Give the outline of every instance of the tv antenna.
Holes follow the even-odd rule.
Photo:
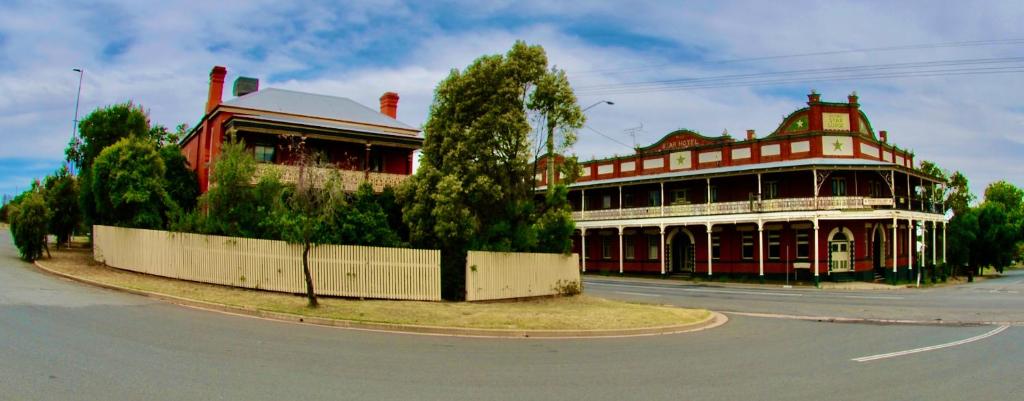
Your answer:
[[[643,125],[641,122],[640,125],[636,127],[628,128],[623,130],[624,133],[632,138],[633,148],[636,149],[637,147],[636,134],[643,132]]]

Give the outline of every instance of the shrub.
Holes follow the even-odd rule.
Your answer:
[[[50,218],[43,196],[37,192],[32,192],[23,198],[10,212],[11,222],[10,228],[17,248],[23,259],[30,262],[41,258],[46,245],[47,226]]]
[[[165,227],[169,215],[177,208],[164,189],[164,177],[165,167],[154,142],[146,138],[130,137],[121,140],[101,152],[94,162],[91,171],[96,213],[94,223],[136,228],[159,229]]]

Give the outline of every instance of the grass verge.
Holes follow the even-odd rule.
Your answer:
[[[535,299],[514,302],[471,303],[463,302],[431,302],[341,299],[337,298],[320,298],[321,306],[315,309],[307,308],[304,296],[243,289],[178,280],[130,272],[104,266],[91,260],[91,250],[83,249],[53,251],[52,258],[39,261],[48,268],[70,275],[116,286],[209,302],[268,311],[362,322],[482,329],[537,330],[619,330],[691,324],[704,321],[711,316],[710,311],[614,301],[585,295]]]

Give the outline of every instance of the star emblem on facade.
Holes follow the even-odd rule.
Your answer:
[[[795,126],[798,128],[803,128],[804,126],[804,122],[803,120],[799,120],[795,122]]]
[[[839,151],[841,151],[843,147],[843,143],[838,140],[836,140],[833,144],[834,150]]]
[[[676,160],[678,164],[682,165],[686,163],[686,156],[681,154],[681,155],[678,156]]]

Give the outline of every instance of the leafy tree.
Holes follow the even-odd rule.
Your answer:
[[[967,177],[957,170],[949,178],[946,200],[947,207],[953,211],[954,215],[958,215],[964,213],[970,208],[970,204],[975,200],[975,196],[970,191]]]
[[[564,127],[566,132],[583,121],[573,96],[565,96],[570,89],[564,81],[564,74],[552,73],[547,68],[547,58],[542,48],[517,42],[505,55],[481,56],[463,71],[454,70],[438,85],[424,130],[426,135],[419,169],[400,190],[405,220],[410,229],[410,240],[418,246],[435,247],[442,251],[442,293],[446,299],[461,299],[464,295],[464,274],[466,253],[469,249],[507,251],[533,250],[537,245],[536,216],[532,199],[533,178],[530,151],[528,111],[548,113],[548,126]],[[542,86],[555,93],[539,93]],[[558,101],[573,103],[566,106]]]
[[[74,231],[81,222],[81,213],[79,207],[78,196],[79,190],[76,178],[71,175],[67,167],[63,167],[46,178],[44,186],[45,190],[44,197],[47,208],[51,212],[48,227],[49,232],[55,235],[58,245],[68,244]]]
[[[23,259],[30,262],[41,258],[46,245],[47,226],[50,219],[50,212],[46,207],[46,203],[38,187],[34,187],[25,194],[14,206],[10,212],[10,227],[15,245]]]
[[[180,148],[177,144],[172,143],[162,146],[159,151],[160,156],[165,166],[164,182],[166,191],[182,211],[189,211],[195,208],[199,194],[198,179],[195,172],[189,168],[187,160]]]
[[[993,202],[1002,204],[1008,212],[1014,213],[1020,211],[1024,202],[1024,191],[1009,183],[1004,180],[1000,180],[989,184],[984,193],[985,202]]]
[[[205,213],[197,211],[187,218],[178,228],[187,228],[191,226],[199,231],[207,234],[266,239],[280,239],[279,229],[275,221],[267,216],[273,215],[282,201],[284,186],[280,181],[279,177],[271,173],[263,175],[255,186],[252,185],[256,170],[256,162],[252,155],[246,150],[243,142],[230,138],[222,147],[221,152],[214,161],[211,170],[211,187],[198,201]]]
[[[93,163],[103,150],[124,138],[133,137],[150,137],[149,118],[145,110],[129,101],[96,109],[79,122],[79,136],[71,141],[66,151],[67,160],[78,167],[80,191],[79,197],[80,207],[84,218],[87,224],[92,224],[97,213],[95,202],[96,196],[93,184],[91,169]]]
[[[388,217],[373,191],[373,187],[367,181],[360,185],[350,201],[346,201],[347,197],[337,191],[327,193],[331,198],[329,202],[325,202],[323,206],[327,215],[327,231],[322,239],[327,243],[393,247],[401,245],[401,241],[397,233],[389,227]]]
[[[575,95],[564,71],[553,67],[548,73],[540,76],[536,83],[536,88],[529,96],[527,108],[536,111],[546,127],[546,147],[548,159],[547,168],[548,182],[551,186],[555,181],[555,142],[556,130],[562,134],[562,147],[566,148],[572,145],[576,140],[575,131],[583,126],[585,118],[577,103]]]
[[[979,236],[978,215],[977,210],[968,208],[966,211],[954,215],[949,224],[947,233],[948,237],[947,246],[949,247],[947,251],[948,263],[955,267],[953,271],[955,273],[965,266],[978,266],[980,255],[975,248]]]
[[[571,207],[567,198],[568,188],[563,183],[555,186],[545,194],[544,210],[535,224],[538,238],[538,250],[542,252],[559,253],[570,253],[572,244],[571,237],[574,230],[574,224],[571,214]]]
[[[96,208],[95,223],[137,228],[159,229],[164,227],[170,214],[177,212],[177,206],[167,194],[163,184],[165,167],[154,143],[145,138],[129,137],[121,140],[101,152],[91,168],[94,202]]]
[[[1005,267],[1010,265],[1017,249],[1016,245],[1019,239],[1019,233],[1016,224],[1010,220],[1010,214],[1002,203],[985,201],[978,209],[978,233],[974,248],[971,255],[976,260],[975,267],[993,266],[1001,273]]]

